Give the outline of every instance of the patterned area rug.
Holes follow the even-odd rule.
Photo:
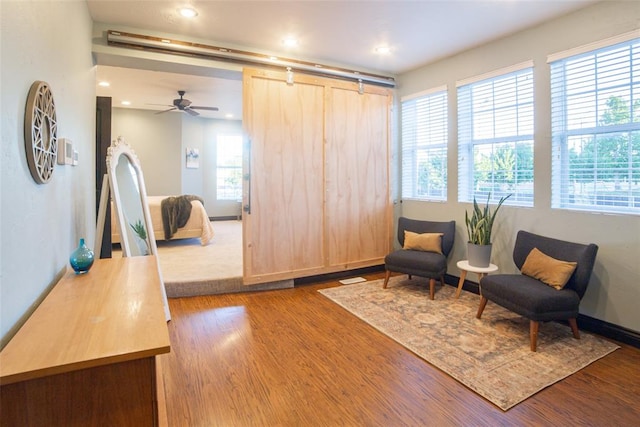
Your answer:
[[[382,280],[318,290],[324,295],[499,407],[505,411],[546,387],[574,373],[620,347],[603,339],[582,331],[580,340],[574,339],[569,326],[551,322],[540,324],[537,352],[531,352],[529,346],[529,321],[489,301],[480,320],[475,318],[480,296],[464,291],[458,300],[454,300],[455,288],[451,286],[437,287],[434,301],[428,299],[428,281],[418,278],[408,280],[406,276],[396,276],[391,278],[387,289],[382,289]]]

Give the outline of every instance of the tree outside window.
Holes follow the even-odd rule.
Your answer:
[[[474,199],[486,200],[488,196],[493,203],[503,197],[512,194],[508,204],[524,206],[533,206],[533,151],[534,110],[533,85],[533,71],[529,66],[518,70],[503,73],[499,72],[493,77],[459,85],[458,90],[458,119],[459,201],[470,202]]]
[[[407,199],[413,199],[443,201],[447,199],[447,155],[448,133],[447,94],[446,87],[433,89],[424,93],[410,96],[402,100],[402,198]]]
[[[552,206],[556,208],[580,209],[624,213],[640,213],[640,69],[636,64],[640,55],[640,41],[636,39],[624,43],[552,62],[552,106],[554,157],[553,162],[553,189]]]

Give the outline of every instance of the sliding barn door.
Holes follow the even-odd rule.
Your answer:
[[[328,240],[329,267],[353,268],[381,264],[390,250],[392,227],[389,182],[389,124],[390,96],[385,89],[371,87],[363,95],[343,83],[342,87],[328,87],[326,129],[326,229]]]
[[[389,185],[389,116],[391,95],[388,89],[367,86],[361,95],[356,83],[296,74],[294,84],[286,84],[284,72],[244,69],[244,125],[249,141],[248,158],[245,165],[246,176],[243,203],[248,210],[243,216],[244,262],[244,284],[252,284],[321,274],[381,264],[391,247],[392,224]]]
[[[287,85],[282,74],[247,70],[244,74],[244,122],[249,140],[249,178],[244,205],[251,210],[243,215],[244,255],[244,284],[267,282],[309,275],[321,271],[324,264],[323,227],[323,119],[324,89],[321,85],[298,82],[294,85]]]

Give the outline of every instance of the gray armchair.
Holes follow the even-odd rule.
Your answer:
[[[532,277],[522,274],[501,274],[485,276],[480,282],[481,301],[476,317],[480,319],[488,300],[493,302],[530,320],[530,343],[531,351],[536,351],[539,323],[554,320],[567,320],[572,330],[574,338],[579,339],[579,333],[576,320],[580,302],[587,288],[594,265],[598,247],[594,244],[581,244],[563,241],[530,233],[525,231],[518,231],[512,259],[521,271],[525,262],[532,250],[536,248],[543,253],[558,260],[578,263],[566,284],[559,290]]]
[[[385,264],[386,274],[383,288],[387,287],[391,272],[398,272],[408,274],[410,279],[412,275],[429,278],[430,288],[430,299],[434,300],[435,286],[435,279],[439,279],[444,285],[444,275],[447,269],[447,258],[453,246],[455,231],[455,221],[439,222],[415,220],[400,216],[398,224],[398,241],[404,248],[405,242],[405,230],[420,234],[425,233],[442,233],[441,244],[442,254],[439,253],[405,249],[396,250],[385,257]]]

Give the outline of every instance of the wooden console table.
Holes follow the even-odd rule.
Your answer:
[[[164,309],[156,258],[152,256],[97,260],[88,274],[78,276],[69,270],[0,353],[0,410],[3,426],[156,426],[163,420],[164,400],[161,374],[157,355],[170,352],[170,344]]]

